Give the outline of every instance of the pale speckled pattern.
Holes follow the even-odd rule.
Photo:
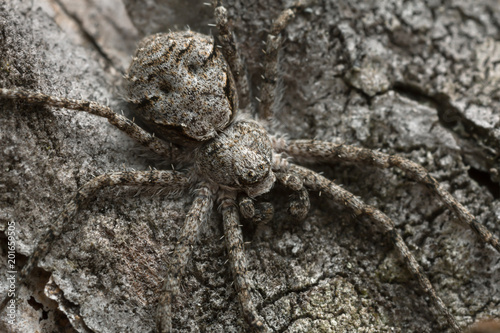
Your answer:
[[[161,33],[147,37],[141,41],[126,76],[127,82],[127,100],[136,106],[136,115],[145,123],[161,138],[184,145],[214,138],[217,133],[225,129],[234,117],[238,108],[237,96],[233,79],[230,69],[212,37],[191,31]]]
[[[226,60],[230,66],[238,91],[238,99],[241,107],[246,107],[250,101],[251,96],[247,74],[242,58],[236,45],[235,37],[233,32],[230,28],[226,8],[222,5],[222,1],[218,0],[214,2],[215,8],[214,15],[218,30],[219,33],[218,40],[221,46],[222,51]]]
[[[478,222],[472,214],[451,195],[421,166],[413,162],[396,155],[390,155],[362,148],[313,140],[294,140],[290,141],[282,140],[274,140],[274,146],[278,151],[282,151],[293,157],[298,162],[306,163],[325,162],[340,160],[347,162],[354,162],[360,164],[374,166],[382,169],[394,167],[402,170],[406,172],[406,176],[418,182],[423,184],[432,192],[443,201],[446,206],[456,214],[461,221],[472,229],[484,243],[490,244],[494,248],[500,253],[500,244],[498,239],[494,236],[482,225]]]
[[[271,142],[264,128],[260,125],[254,122],[242,121],[238,121],[219,136],[199,149],[196,155],[196,167],[200,175],[209,179],[223,188],[231,190],[242,191],[246,192],[251,198],[262,194],[268,192],[271,188],[275,180],[274,174],[271,170],[273,157]]]
[[[235,193],[228,192],[221,195],[221,209],[223,217],[225,240],[229,258],[232,273],[244,317],[247,322],[254,331],[261,332],[267,331],[260,317],[257,313],[255,306],[252,300],[251,292],[252,286],[251,281],[247,275],[247,263],[244,246],[243,237],[239,222],[239,217],[235,201]]]
[[[115,112],[108,107],[92,101],[77,100],[52,96],[37,92],[0,88],[0,96],[10,99],[23,101],[34,104],[44,104],[50,106],[88,112],[88,113],[105,118],[113,125],[157,154],[171,161],[177,161],[180,157],[178,148],[169,143],[160,140],[143,129],[126,117]]]
[[[309,189],[323,193],[329,198],[351,210],[355,216],[366,216],[372,221],[381,226],[386,234],[390,237],[396,249],[404,261],[407,268],[418,282],[421,288],[429,297],[429,298],[438,311],[444,316],[453,330],[457,332],[461,331],[460,327],[447,309],[445,304],[437,294],[428,278],[426,277],[422,268],[410,251],[399,233],[394,228],[394,222],[382,212],[373,207],[366,204],[351,193],[343,189],[326,178],[306,168],[294,165],[290,168],[304,179],[306,185]]]
[[[171,262],[169,263],[171,268],[165,278],[162,289],[162,295],[160,295],[156,319],[158,330],[162,332],[166,331],[168,332],[172,330],[172,306],[181,292],[181,284],[180,280],[184,274],[187,263],[191,256],[192,249],[198,236],[198,231],[202,223],[206,222],[212,208],[214,193],[216,189],[213,184],[201,183],[196,191],[195,198],[191,207],[186,217],[184,225],[180,233]]]
[[[168,191],[182,191],[189,187],[189,178],[182,174],[170,171],[155,170],[149,171],[118,172],[101,175],[93,179],[84,185],[66,205],[55,221],[50,226],[50,228],[38,242],[32,255],[29,257],[27,262],[19,273],[18,281],[22,282],[25,281],[41,259],[46,256],[52,245],[64,230],[64,226],[77,214],[79,210],[89,203],[94,198],[98,191],[104,188],[116,186],[135,186],[139,185],[160,186]],[[5,297],[0,305],[0,312],[11,298]],[[2,88],[0,94],[3,97],[7,96],[1,94],[9,92]]]
[[[181,114],[193,110],[186,105],[207,105],[203,88],[195,85],[192,101],[191,95],[181,94],[167,103],[155,105],[164,98],[149,92],[172,91],[171,87],[162,87],[163,80],[155,81],[164,56],[168,54],[179,63],[192,58],[206,60],[217,51],[209,37],[189,32],[154,35],[143,43],[129,73],[132,95],[136,92],[134,84],[139,83],[137,96],[129,98],[133,103],[146,110],[143,119],[158,131],[159,124],[167,125],[165,131],[160,130],[157,134],[179,144],[186,145],[213,138],[219,130],[221,134],[196,150],[194,174],[185,174],[157,171],[108,174],[96,178],[80,190],[61,215],[71,218],[80,206],[79,197],[86,199],[101,188],[117,185],[159,185],[170,186],[175,190],[180,190],[195,182],[199,182],[194,202],[189,212],[179,238],[164,286],[165,293],[160,297],[158,324],[158,330],[164,332],[170,331],[171,307],[174,298],[180,291],[179,281],[189,260],[191,249],[196,240],[198,229],[210,213],[214,199],[219,200],[223,216],[225,234],[231,267],[243,314],[249,325],[256,331],[266,330],[251,299],[252,285],[246,270],[246,262],[236,203],[236,195],[243,192],[251,198],[269,191],[277,178],[279,182],[295,191],[296,198],[292,202],[291,213],[296,216],[306,215],[309,200],[307,190],[323,192],[333,200],[345,206],[357,215],[363,215],[382,226],[391,238],[413,276],[454,330],[459,331],[459,327],[438,296],[399,234],[394,230],[392,221],[385,215],[311,170],[287,162],[277,154],[283,152],[293,157],[296,162],[307,162],[339,159],[382,168],[396,166],[407,172],[409,176],[425,184],[482,237],[483,241],[489,243],[498,250],[498,240],[476,222],[474,218],[420,166],[405,159],[347,146],[332,146],[329,142],[313,141],[291,141],[275,138],[271,139],[263,127],[254,122],[242,121],[230,122],[236,109],[231,109],[231,95],[233,90],[228,88],[230,74],[224,61],[211,69],[224,85],[218,87],[231,93],[221,95],[213,94],[228,102],[216,111],[230,112],[226,117],[216,112],[212,120],[209,113]],[[81,110],[111,119],[107,108],[91,102],[69,100],[26,91],[2,89],[0,93],[1,97]],[[162,142],[142,130],[136,130],[132,122],[124,122],[109,122],[156,152],[157,148],[148,142]],[[28,273],[40,257],[47,252],[49,244],[62,229],[62,222],[56,222],[38,246],[25,269]],[[177,103],[172,123],[164,123],[165,107]],[[171,43],[167,50],[155,49],[175,37],[179,37],[180,49]],[[175,84],[191,76],[184,72],[173,78]],[[240,207],[250,219],[255,207]],[[270,60],[271,67],[268,72],[275,70],[276,60]],[[152,72],[147,72],[142,66],[155,68]],[[200,128],[193,119],[203,120]],[[201,45],[213,47],[208,53]],[[149,90],[151,81],[158,86]],[[294,201],[300,209],[292,209]],[[141,77],[137,74],[144,72],[149,74]],[[270,85],[275,88],[277,83],[273,80]],[[189,81],[180,88],[191,86]],[[263,112],[264,119],[271,116]],[[138,59],[151,62],[140,63]],[[150,46],[151,50],[145,51]]]

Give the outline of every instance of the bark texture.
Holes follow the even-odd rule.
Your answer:
[[[500,193],[499,188],[500,110],[500,7],[496,1],[347,1],[319,0],[288,26],[280,64],[282,97],[272,132],[292,138],[314,138],[361,146],[399,154],[423,165],[493,233],[500,236]],[[385,236],[366,219],[357,220],[319,195],[312,194],[311,211],[305,221],[292,221],[286,211],[287,196],[278,191],[267,198],[275,205],[276,217],[267,227],[257,228],[246,223],[243,229],[250,269],[256,288],[255,300],[266,323],[277,332],[449,332],[443,321],[436,317]],[[156,301],[169,257],[193,197],[189,193],[173,198],[154,191],[131,189],[102,191],[95,202],[82,210],[26,285],[19,288],[18,326],[10,326],[0,317],[0,330],[10,332],[147,332],[153,329]],[[98,101],[129,114],[122,97],[121,77],[140,38],[152,32],[190,28],[210,34],[213,10],[199,1],[105,1],[38,0],[0,2],[0,86],[17,86],[57,95]],[[103,120],[86,114],[1,100],[0,105],[0,226],[4,231],[9,221],[17,222],[19,262],[33,251],[34,242],[79,187],[98,174],[127,169],[147,170],[148,166],[170,168]],[[485,318],[500,318],[500,255],[479,243],[473,233],[455,222],[453,215],[423,188],[405,179],[401,172],[341,164],[313,167],[393,218],[399,230],[439,294],[463,327]],[[185,297],[176,309],[174,324],[180,332],[241,332],[245,326],[230,275],[222,235],[221,215],[215,211],[203,227],[183,284]],[[256,95],[260,80],[263,42],[273,19],[290,3],[270,0],[236,1],[226,1]],[[6,262],[6,238],[1,237],[2,262]],[[2,293],[6,281],[0,278]]]

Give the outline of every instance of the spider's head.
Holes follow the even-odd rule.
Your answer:
[[[247,121],[240,121],[235,123],[219,136],[198,149],[197,153],[196,162],[197,169],[204,177],[209,179],[223,188],[234,190],[243,191],[250,197],[254,197],[262,194],[268,192],[271,188],[275,181],[275,176],[272,170],[272,147],[266,130],[256,123]]]

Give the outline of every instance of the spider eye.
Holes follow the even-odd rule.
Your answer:
[[[245,185],[252,185],[256,184],[260,182],[268,176],[270,168],[265,164],[264,163],[259,165],[245,171],[240,178],[240,182]]]
[[[257,174],[254,170],[250,170],[246,172],[240,181],[245,185],[251,185],[256,183],[261,180],[260,179],[259,174]]]
[[[189,73],[194,73],[196,72],[198,67],[195,65],[191,65],[193,64],[187,66],[187,68]]]

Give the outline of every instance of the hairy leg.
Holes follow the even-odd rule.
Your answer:
[[[222,4],[222,0],[215,0],[214,3],[215,9],[214,14],[219,34],[219,42],[221,45],[224,56],[230,67],[237,86],[239,103],[242,108],[246,107],[250,100],[250,88],[244,62],[241,55],[228,19],[227,10]]]
[[[163,333],[172,331],[172,305],[176,302],[175,298],[180,294],[180,280],[184,274],[186,267],[191,255],[191,250],[197,238],[199,227],[207,221],[213,204],[214,189],[209,185],[205,183],[201,183],[195,192],[195,198],[186,218],[184,225],[180,233],[173,255],[173,257],[169,265],[168,273],[164,281],[160,298],[158,304],[156,322],[158,332]]]
[[[161,186],[167,190],[176,191],[181,191],[186,189],[190,184],[189,178],[181,173],[170,171],[151,170],[151,171],[118,172],[101,175],[91,180],[80,188],[71,200],[66,205],[63,210],[45,233],[39,240],[34,250],[33,254],[29,257],[27,262],[20,272],[17,279],[18,283],[23,283],[42,258],[45,257],[50,250],[53,243],[61,234],[64,230],[65,225],[75,217],[79,210],[95,197],[98,191],[107,187],[118,186],[126,186],[130,185],[135,186]],[[11,298],[7,294],[0,304],[0,312],[3,310]]]
[[[154,152],[172,162],[176,162],[180,159],[180,155],[178,148],[157,138],[143,129],[126,117],[115,112],[110,108],[96,102],[64,98],[47,95],[42,93],[19,89],[10,89],[0,88],[0,98],[4,98],[34,104],[39,104],[78,111],[83,111],[107,119],[109,123]]]
[[[244,317],[253,331],[260,332],[265,332],[267,329],[258,315],[255,306],[252,301],[251,294],[251,283],[247,273],[247,263],[244,250],[244,244],[241,230],[239,224],[239,219],[238,212],[235,200],[235,194],[227,192],[222,194],[220,199],[222,212],[223,216],[224,232],[229,258],[232,273]]]
[[[240,194],[238,197],[238,201],[239,211],[243,218],[251,221],[255,224],[266,224],[271,221],[274,215],[274,208],[272,204],[268,202],[260,201],[256,202],[245,194]]]
[[[309,211],[310,207],[310,203],[309,194],[307,190],[303,185],[302,180],[294,174],[289,172],[285,172],[281,171],[275,173],[278,182],[287,188],[293,191],[291,196],[288,210],[291,215],[295,218],[299,220],[303,220],[306,216]]]
[[[314,0],[296,0],[292,6],[282,11],[279,16],[275,19],[267,37],[265,50],[264,51],[264,70],[263,81],[261,87],[261,92],[259,102],[259,114],[261,119],[271,119],[273,116],[275,103],[277,102],[278,91],[280,88],[278,82],[278,67],[279,63],[278,55],[282,42],[283,38],[281,34],[298,12],[313,4]]]
[[[351,162],[361,165],[372,166],[383,169],[395,167],[405,172],[407,177],[426,186],[430,190],[452,211],[458,216],[459,220],[469,226],[479,237],[483,242],[489,244],[500,253],[500,244],[499,239],[492,234],[488,229],[478,222],[474,216],[448,192],[428,173],[426,169],[416,163],[402,157],[395,155],[391,155],[363,148],[340,144],[315,140],[301,140],[287,141],[283,139],[274,139],[274,148],[281,152],[284,152],[291,156],[298,162],[310,163],[319,162],[331,162],[336,161]]]
[[[350,210],[357,216],[365,216],[382,228],[386,234],[390,237],[391,241],[402,258],[407,268],[419,284],[422,289],[428,296],[440,314],[445,317],[450,327],[457,333],[461,331],[458,324],[434,289],[432,285],[424,273],[422,268],[408,248],[404,241],[394,227],[393,221],[383,213],[372,206],[366,204],[351,193],[343,189],[321,175],[306,168],[295,165],[290,165],[290,170],[301,176],[304,180],[304,185],[309,189],[320,192],[340,205],[344,206]]]

